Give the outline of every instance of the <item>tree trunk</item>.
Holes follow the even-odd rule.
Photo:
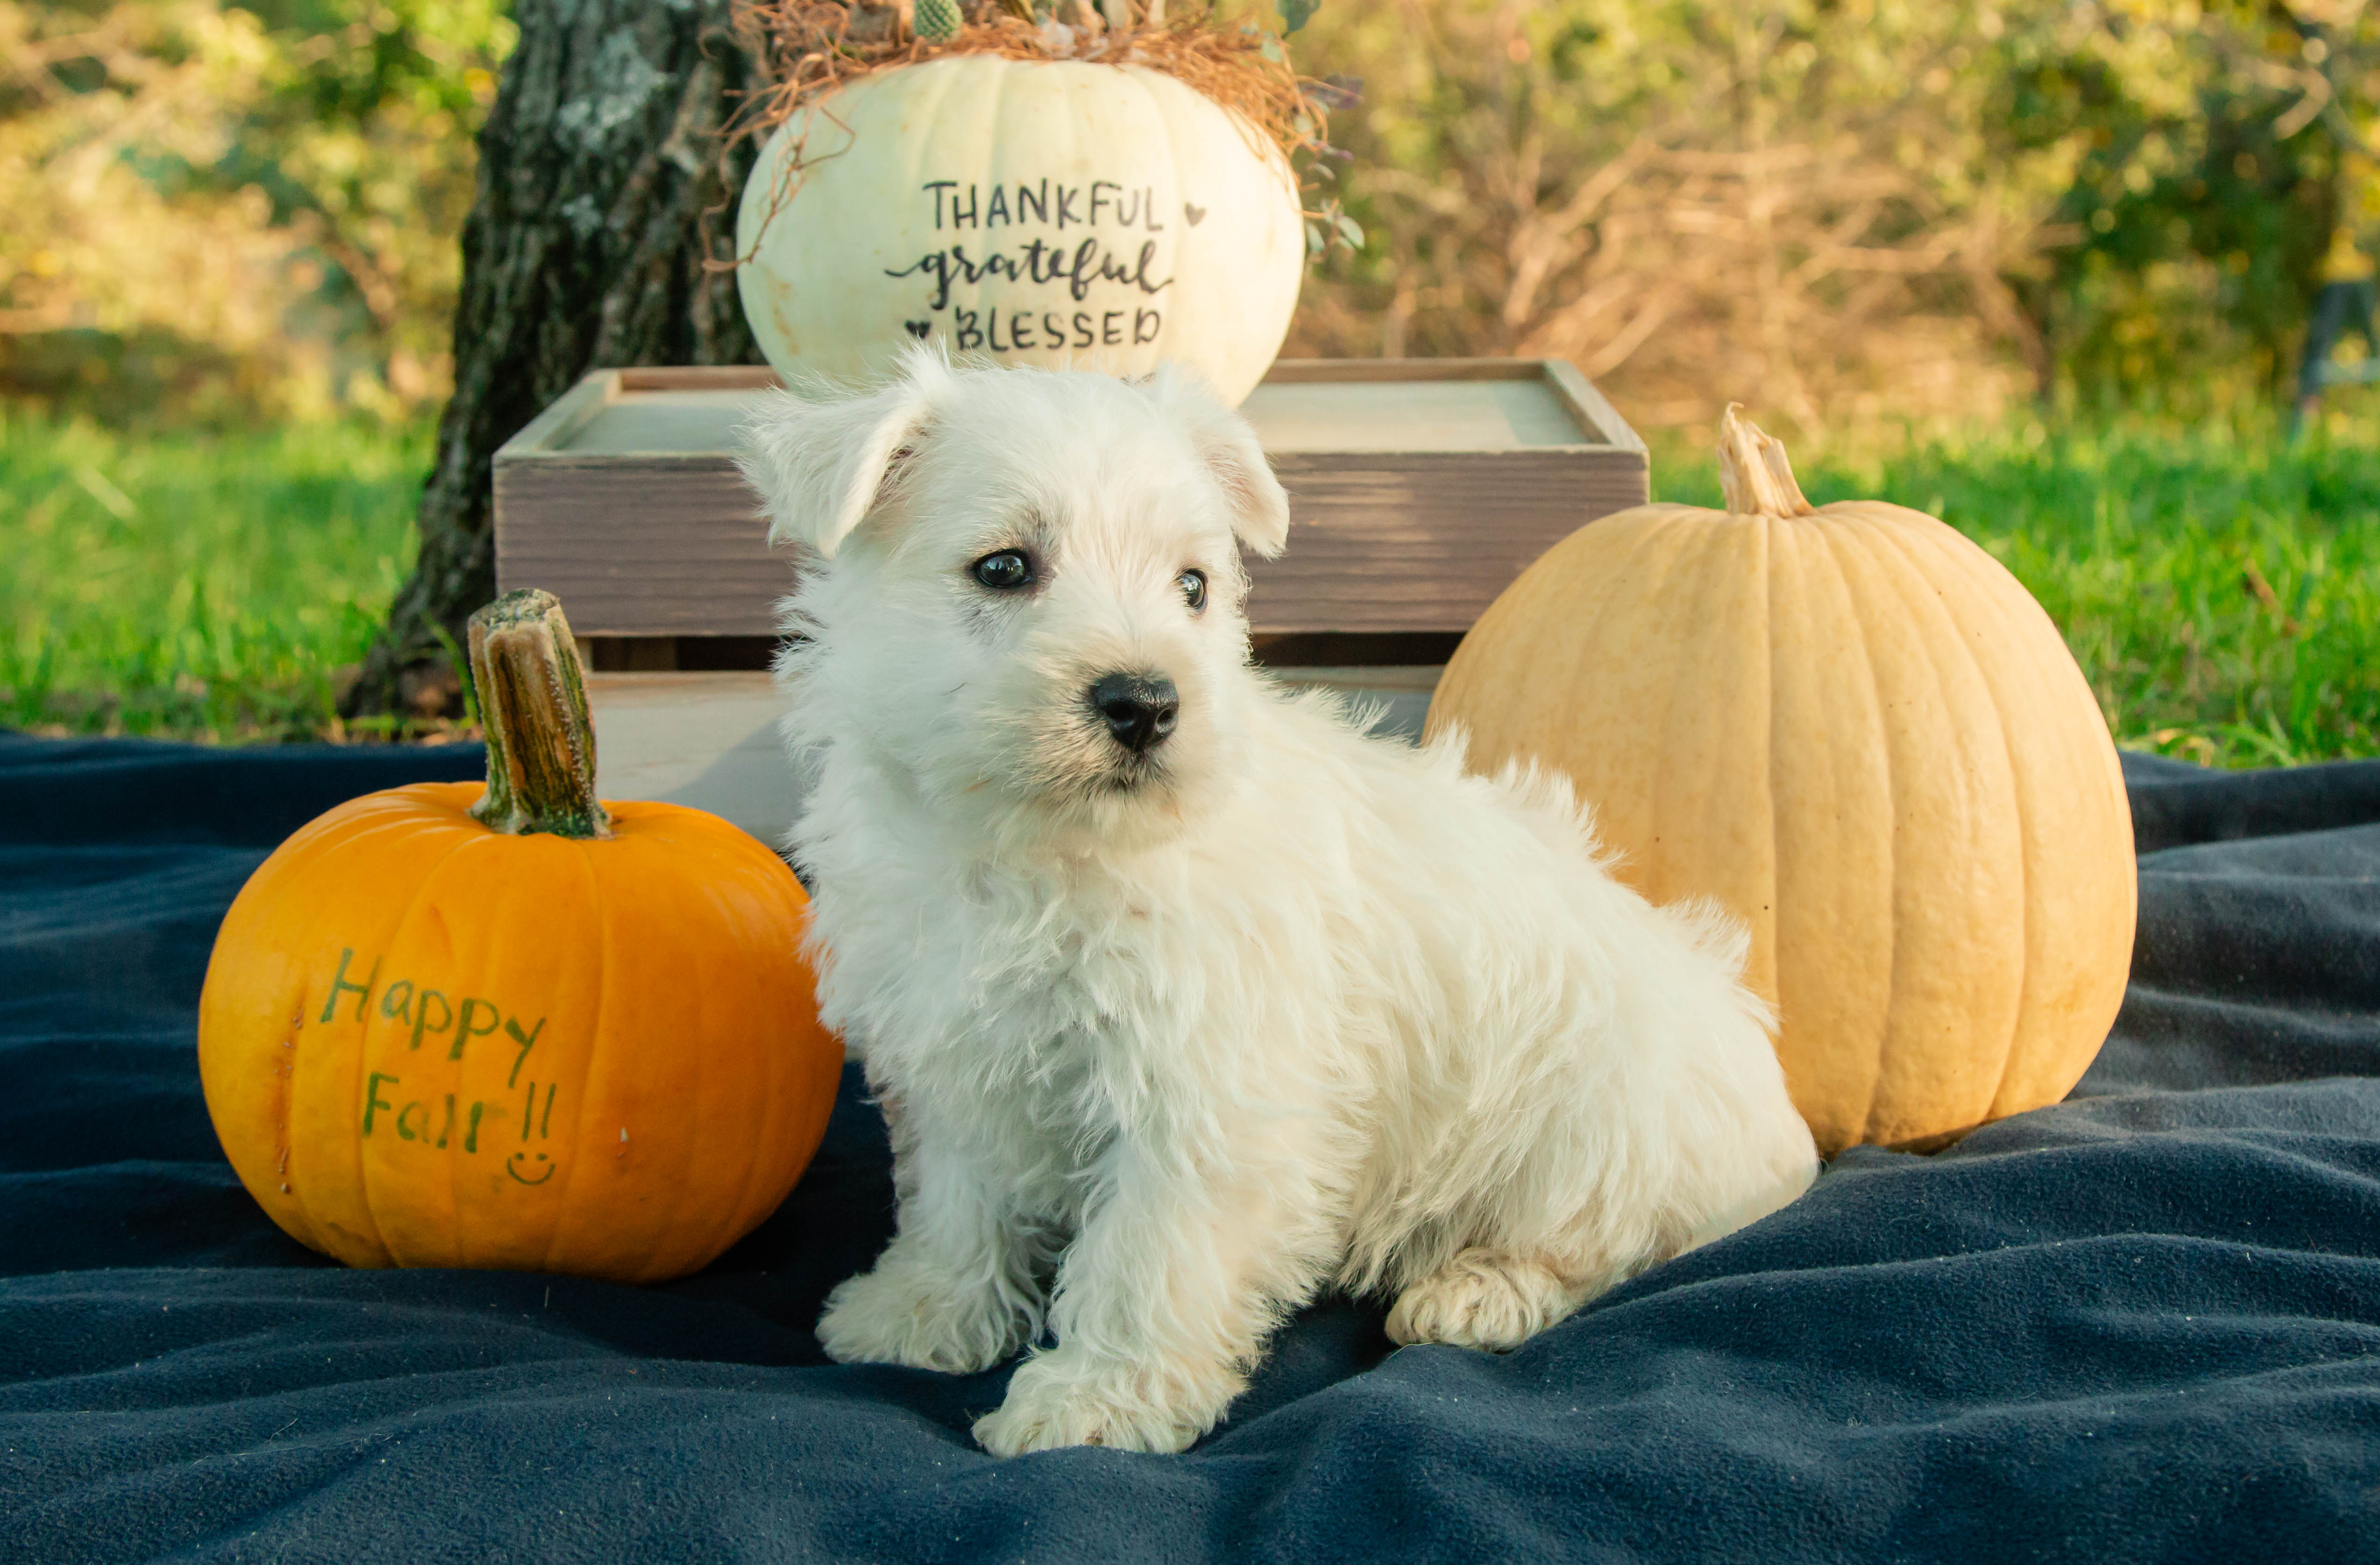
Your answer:
[[[752,163],[749,144],[722,158],[720,137],[748,68],[727,31],[728,0],[519,0],[519,37],[480,142],[478,196],[463,235],[464,276],[455,331],[455,394],[441,420],[435,464],[419,505],[419,559],[342,706],[348,716],[385,713],[425,717],[459,710],[459,688],[448,650],[465,645],[467,618],[492,597],[492,461],[495,449],[592,367],[761,362],[729,273],[704,272],[703,260],[732,256],[735,200]]]

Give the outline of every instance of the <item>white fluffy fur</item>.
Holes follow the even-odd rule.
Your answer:
[[[816,882],[812,933],[824,1014],[860,1054],[892,1129],[899,1231],[873,1270],[837,1288],[817,1329],[832,1357],[976,1372],[1043,1340],[975,1434],[1000,1454],[1073,1444],[1179,1450],[1219,1421],[1275,1324],[1326,1285],[1383,1292],[1394,1339],[1510,1349],[1623,1278],[1791,1201],[1815,1174],[1813,1142],[1788,1098],[1762,1005],[1741,987],[1742,937],[1716,912],[1652,906],[1605,871],[1583,810],[1555,776],[1467,776],[1459,737],[1420,750],[1366,736],[1335,700],[1288,694],[1251,667],[1234,540],[1268,553],[1281,545],[1288,506],[1244,420],[1172,376],[1136,385],[1089,373],[956,369],[920,352],[895,384],[862,398],[775,400],[753,425],[746,465],[775,523],[821,554],[788,603],[787,739],[817,781],[789,844]],[[1182,693],[1178,731],[1137,763],[1088,704],[1087,686],[1112,671],[1169,675]],[[988,590],[969,566],[1008,546],[1034,551],[1045,574],[1027,593]],[[1177,578],[1195,566],[1212,583],[1204,613],[1192,613]]]

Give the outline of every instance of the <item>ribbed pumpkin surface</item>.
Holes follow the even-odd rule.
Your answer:
[[[807,899],[786,865],[743,831],[702,812],[658,804],[613,803],[608,840],[498,833],[468,816],[480,783],[421,784],[357,799],[324,815],[281,845],[243,889],[220,931],[200,1003],[200,1062],[209,1109],[235,1171],[269,1214],[295,1238],[351,1265],[511,1268],[649,1281],[698,1269],[782,1202],[821,1138],[840,1072],[841,1048],[818,1022],[810,976],[797,954]]]
[[[1846,502],[1795,515],[1724,514],[1675,505],[1646,505],[1589,525],[1542,557],[1495,602],[1457,650],[1432,702],[1427,729],[1467,728],[1475,770],[1530,756],[1571,774],[1621,860],[1619,874],[1656,901],[1714,896],[1752,927],[1751,982],[1779,1009],[1779,1051],[1794,1097],[1826,1153],[1857,1142],[1923,1144],[2065,1096],[2100,1048],[2124,993],[2136,911],[2130,815],[2115,751],[2092,694],[2050,620],[2004,567],[1942,522],[1897,505]]]

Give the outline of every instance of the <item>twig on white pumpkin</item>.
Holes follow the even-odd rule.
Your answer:
[[[1722,415],[1717,454],[1725,507],[1729,513],[1785,517],[1808,515],[1814,510],[1800,490],[1782,443],[1742,417],[1742,405],[1730,402]]]

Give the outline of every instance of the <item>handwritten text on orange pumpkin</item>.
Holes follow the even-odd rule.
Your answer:
[[[507,1093],[521,1086],[521,1072],[547,1021],[541,1016],[525,1029],[519,1017],[506,1014],[494,1001],[476,996],[450,997],[441,990],[402,977],[380,987],[381,960],[375,957],[360,983],[350,978],[356,952],[349,947],[343,950],[319,1020],[324,1025],[335,1021],[348,996],[353,996],[353,1019],[362,1023],[375,1008],[382,1018],[409,1029],[408,1050],[419,1050],[425,1037],[448,1043],[446,1059],[459,1062],[471,1040],[503,1032],[516,1050],[505,1084]],[[392,1128],[397,1139],[445,1149],[453,1139],[458,1115],[455,1094],[443,1094],[443,1115],[427,1100],[393,1096],[403,1085],[399,1074],[376,1071],[368,1074],[361,1110],[361,1134],[369,1139],[384,1127]],[[520,1106],[519,1141],[526,1144],[533,1131],[543,1141],[550,1127],[556,1084],[547,1082],[540,1104],[538,1081],[528,1082]],[[537,1185],[552,1176],[552,1165],[546,1153],[514,1152],[504,1169],[518,1183]],[[474,1100],[462,1116],[461,1151],[478,1154],[482,1119],[492,1109],[509,1109],[510,1105]]]

